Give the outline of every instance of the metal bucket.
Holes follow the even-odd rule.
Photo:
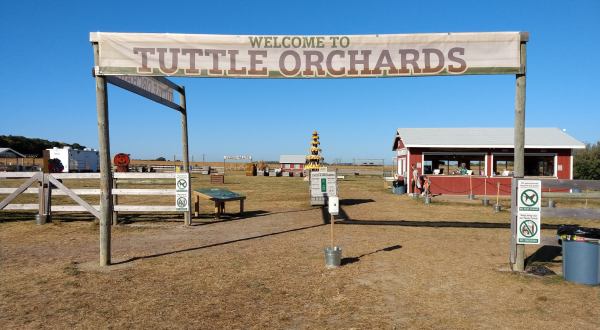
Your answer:
[[[490,205],[489,200],[490,199],[485,198],[483,199],[482,200],[482,205],[484,206],[488,206]]]
[[[342,253],[342,249],[340,247],[336,246],[334,247],[329,247],[325,248],[325,257],[326,267],[329,268],[336,268],[340,266],[341,264]]]
[[[475,199],[475,195],[473,194],[469,194],[468,197],[469,200],[474,200]]]
[[[556,204],[554,200],[550,199],[548,201],[548,207],[551,208],[555,208],[556,206]]]
[[[431,197],[427,196],[424,198],[424,204],[430,204],[431,202]]]
[[[498,213],[499,212],[502,210],[502,206],[499,204],[495,204],[494,207],[494,212]]]

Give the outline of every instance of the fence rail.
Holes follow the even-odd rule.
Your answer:
[[[9,195],[0,201],[0,210],[38,210],[48,216],[53,212],[88,212],[99,218],[100,205],[91,205],[79,196],[99,196],[102,191],[98,188],[68,188],[69,180],[95,180],[100,181],[100,173],[53,173],[31,172],[0,172],[0,179],[28,179],[17,188],[0,188],[0,195]],[[169,205],[133,205],[118,203],[118,196],[176,196],[175,183],[176,173],[113,173],[116,187],[111,190],[114,197],[114,212],[186,212],[177,210],[175,203]],[[172,184],[172,188],[129,188],[117,187],[120,183],[141,184]],[[39,194],[38,203],[10,203],[20,194]],[[52,195],[57,196],[68,196],[78,204],[75,205],[52,205]],[[30,187],[36,183],[40,186],[36,188]]]

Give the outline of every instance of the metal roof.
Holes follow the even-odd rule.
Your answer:
[[[305,164],[306,162],[306,156],[304,155],[280,155],[280,159],[279,162],[281,163],[300,164]]]
[[[514,128],[398,128],[394,143],[393,150],[396,150],[398,138],[401,138],[406,147],[428,147],[451,148],[514,148]],[[526,128],[525,133],[525,148],[546,148],[569,149],[581,149],[585,148],[585,144],[577,140],[558,128]]]
[[[0,157],[5,158],[25,158],[25,155],[22,154],[10,148],[0,148]]]

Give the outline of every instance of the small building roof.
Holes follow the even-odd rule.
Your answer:
[[[0,148],[0,158],[25,158],[25,155],[22,154],[10,148]]]
[[[279,163],[301,164],[305,164],[306,162],[306,156],[304,155],[280,155],[280,158]]]
[[[398,146],[398,140],[401,139],[402,143],[405,147],[427,147],[450,148],[514,148],[514,128],[398,128],[396,136],[394,141],[393,150],[397,150]],[[585,144],[579,141],[558,128],[526,128],[525,133],[525,148],[585,149]]]

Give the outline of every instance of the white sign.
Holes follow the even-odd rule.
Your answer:
[[[246,155],[238,155],[234,156],[224,156],[224,160],[252,160],[252,156]]]
[[[338,215],[339,213],[339,198],[335,196],[333,196],[328,198],[328,210],[331,215]]]
[[[175,205],[177,211],[190,211],[189,200],[190,183],[189,177],[189,173],[176,173],[175,178],[175,188],[176,192]]]
[[[518,209],[517,214],[517,244],[539,244],[541,237],[541,180],[519,180],[517,190],[517,205]]]
[[[527,35],[517,32],[461,33],[347,35],[224,35],[137,33],[114,33],[96,32],[90,34],[90,40],[99,44],[98,75],[186,76],[193,77],[291,78],[401,77],[410,76],[483,74],[513,74],[521,72],[520,43],[527,40]]]
[[[335,172],[311,172],[311,197],[322,197],[337,196],[337,178]]]

